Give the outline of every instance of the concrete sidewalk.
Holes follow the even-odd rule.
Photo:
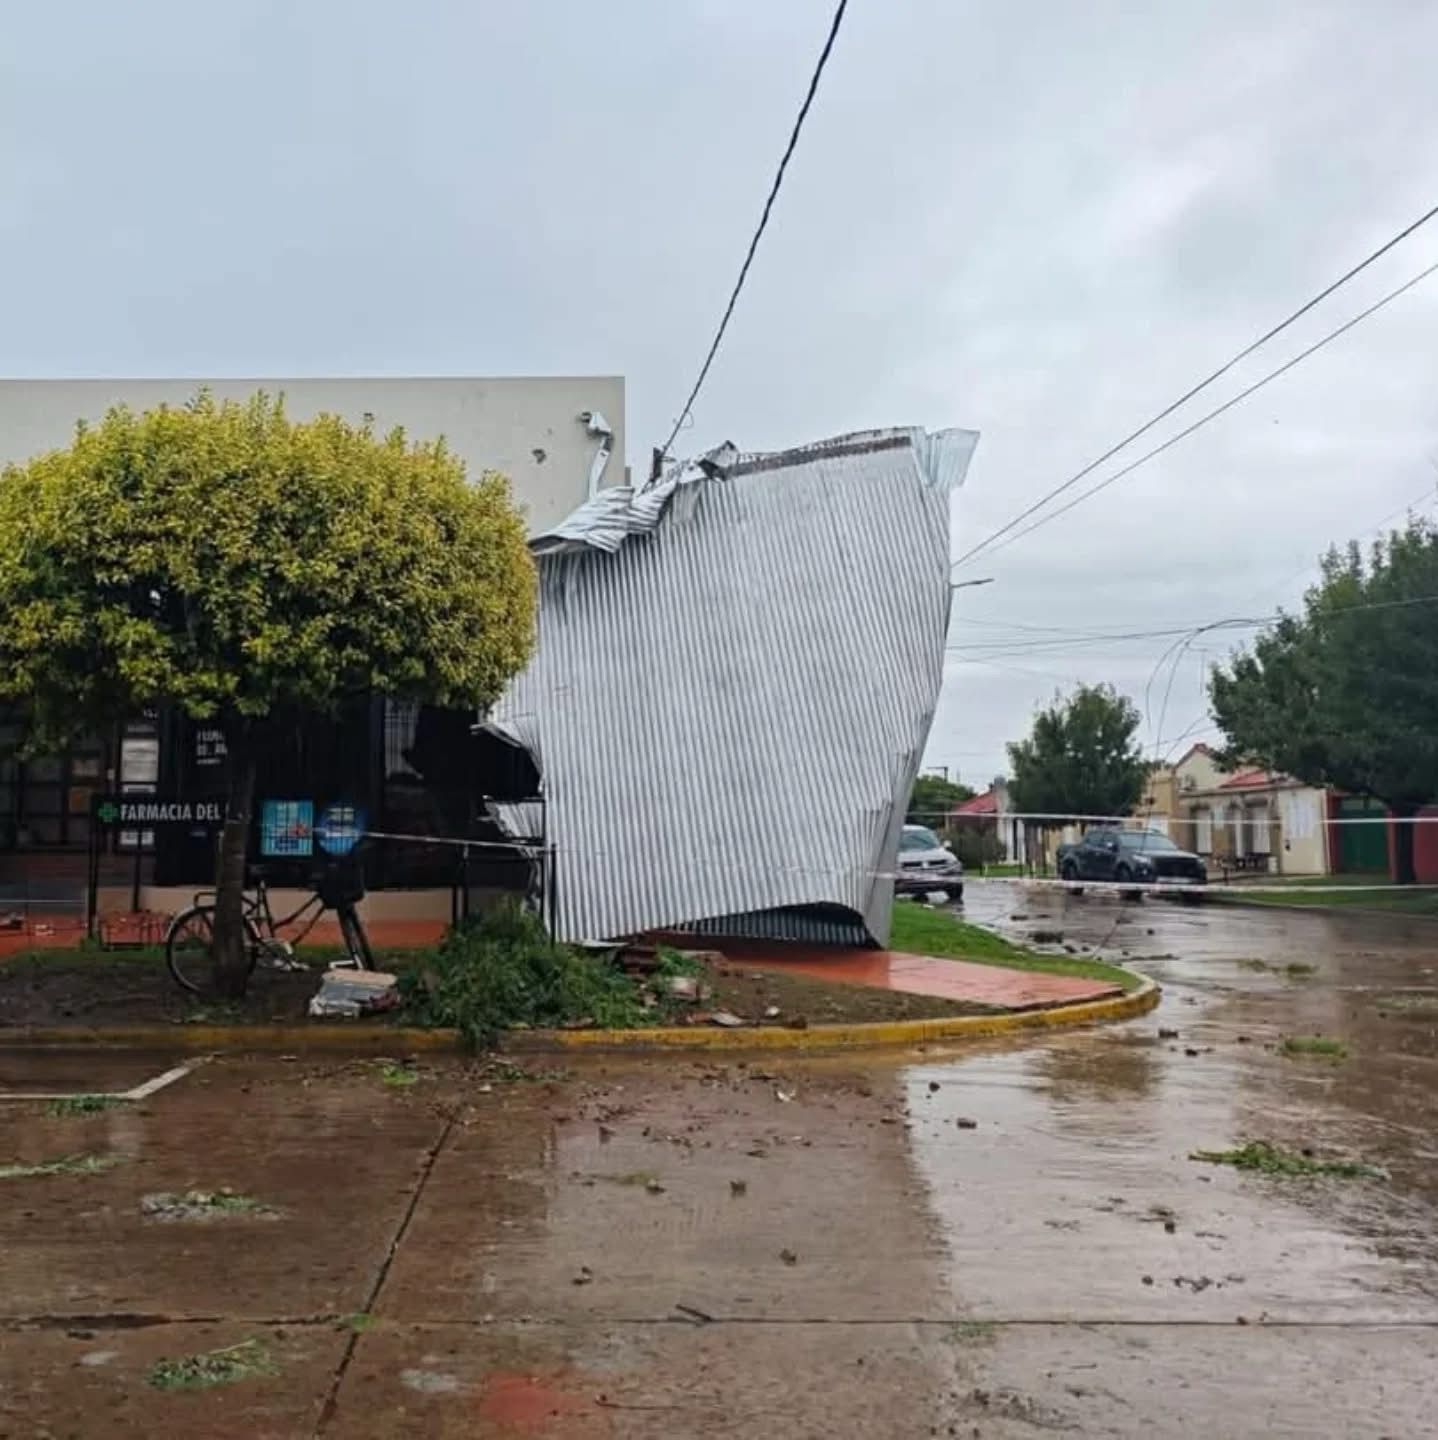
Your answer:
[[[1109,981],[1016,970],[1000,966],[888,950],[810,946],[746,940],[738,941],[716,940],[728,962],[760,970],[795,973],[832,982],[953,1000],[967,1006],[982,1006],[1019,1011],[1105,998],[1123,993],[1122,987]]]
[[[1436,1270],[1427,1209],[1393,1186],[1280,1186],[1189,1161],[1190,1145],[1228,1140],[1253,1105],[1305,1137],[1328,1121],[1374,1139],[1369,1118],[1325,1103],[1283,1058],[1206,1033],[1215,1051],[1197,1059],[1159,1040],[1152,1024],[1066,1035],[1040,1046],[991,1044],[955,1061],[591,1062],[526,1078],[452,1061],[418,1067],[413,1084],[387,1084],[381,1065],[219,1059],[143,1103],[89,1115],[53,1115],[37,1100],[0,1107],[0,1165],[94,1155],[109,1169],[0,1179],[0,1436],[135,1440],[175,1434],[217,1440],[459,1440],[731,1440],[775,1436],[917,1440],[937,1434],[1020,1440],[1042,1433],[1143,1437],[1428,1434],[1438,1393],[1431,1364]],[[185,1220],[145,1213],[146,1196],[229,1186],[272,1210]],[[207,1390],[172,1386],[176,1362],[220,1351],[243,1357],[250,1372]],[[78,1089],[113,1089],[136,1078],[134,1057],[87,1055],[62,1072]],[[1395,1173],[1416,1175],[1431,1105],[1390,1133]],[[61,1056],[10,1057],[11,1082],[56,1089]]]

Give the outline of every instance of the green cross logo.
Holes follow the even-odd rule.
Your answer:
[[[112,824],[119,818],[119,808],[115,803],[107,801],[98,806],[97,813],[100,823],[108,825]]]

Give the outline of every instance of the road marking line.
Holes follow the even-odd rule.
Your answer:
[[[122,1091],[99,1091],[87,1090],[67,1092],[0,1092],[0,1100],[57,1101],[91,1096],[120,1101],[138,1101],[146,1099],[184,1077],[206,1061],[210,1057],[201,1057],[176,1066],[128,1090]]]

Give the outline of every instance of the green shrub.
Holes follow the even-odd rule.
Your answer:
[[[491,1042],[501,1030],[519,1025],[542,1027],[584,1022],[603,1027],[630,1028],[651,1019],[636,984],[606,962],[550,939],[538,917],[514,904],[507,904],[452,929],[428,961],[401,976],[400,987],[409,1018],[420,1025],[456,1027],[473,1047]]]

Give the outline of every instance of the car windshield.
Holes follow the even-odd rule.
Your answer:
[[[1156,832],[1121,832],[1120,837],[1120,845],[1124,850],[1151,852],[1167,852],[1174,851],[1178,848],[1168,837]]]
[[[941,848],[941,842],[931,830],[918,826],[905,826],[901,836],[900,849],[906,851],[928,850]]]

